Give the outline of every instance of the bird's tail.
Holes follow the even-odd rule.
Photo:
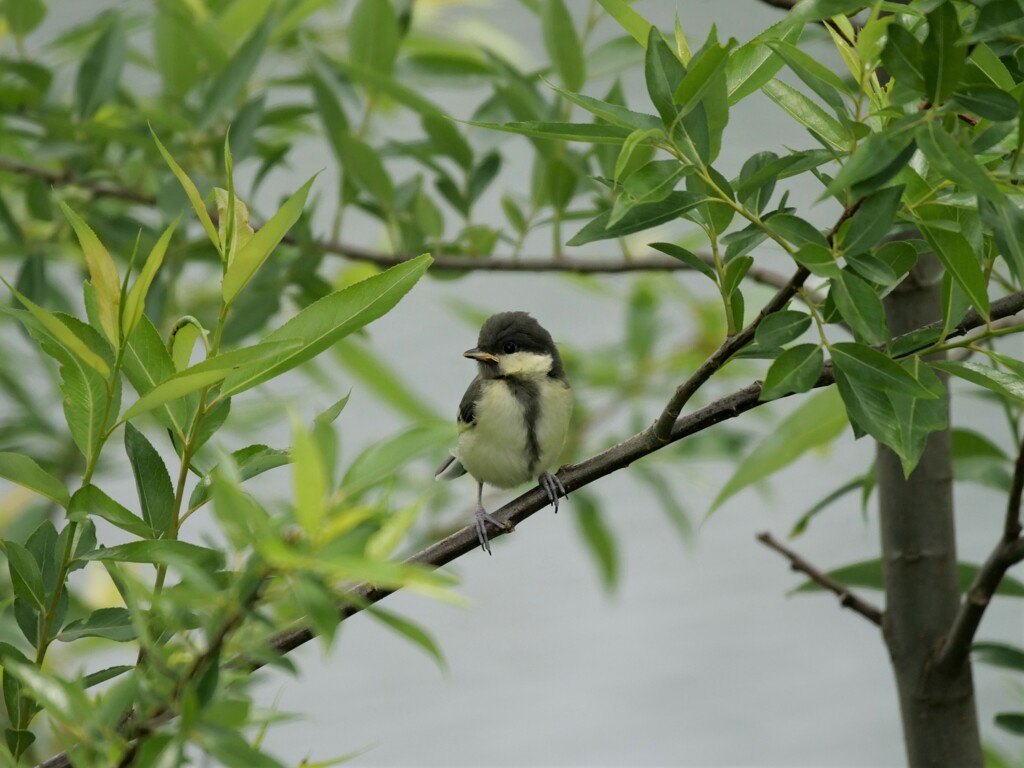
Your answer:
[[[456,455],[453,454],[448,456],[444,462],[439,466],[435,473],[435,480],[448,481],[462,476],[466,474],[466,470]]]

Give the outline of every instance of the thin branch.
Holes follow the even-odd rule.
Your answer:
[[[877,626],[882,627],[883,613],[880,609],[856,595],[847,587],[809,563],[796,553],[772,537],[770,533],[764,532],[756,536],[757,540],[766,546],[780,553],[789,560],[792,570],[804,573],[814,582],[837,596],[841,606],[849,609],[859,614]]]
[[[976,575],[958,610],[950,630],[936,659],[936,669],[951,675],[967,660],[972,643],[985,612],[1003,577],[1010,567],[1024,559],[1024,541],[1021,537],[1021,503],[1024,492],[1024,443],[1022,443],[1017,456],[1010,492],[1008,498],[1002,537]]]
[[[581,274],[614,274],[648,272],[692,271],[691,267],[678,260],[659,255],[653,255],[629,260],[619,257],[564,257],[556,259],[546,256],[496,257],[478,258],[438,255],[430,266],[433,271],[511,272],[516,273],[558,272]],[[55,171],[28,164],[9,157],[0,156],[0,171],[41,179],[54,186],[77,186],[97,197],[108,197],[147,206],[156,206],[155,197],[134,189],[89,179],[69,171]],[[387,268],[406,262],[419,254],[391,254],[333,241],[317,240],[312,243],[312,247],[326,253]],[[747,276],[754,281],[776,288],[784,286],[789,278],[773,270],[755,266],[750,269]],[[699,258],[710,266],[715,266],[714,258],[708,254],[699,254]],[[286,235],[283,242],[292,245],[299,244],[294,236]]]
[[[758,327],[768,315],[781,309],[795,296],[811,272],[801,265],[789,280],[777,292],[752,321],[737,333],[727,338],[698,368],[686,381],[679,385],[659,417],[650,428],[651,434],[658,440],[665,442],[671,432],[671,428],[689,399],[720,369],[740,350],[753,339]],[[862,202],[863,197],[844,210],[825,238],[830,245],[842,224],[855,214]]]
[[[562,467],[558,474],[568,491],[579,489],[665,447],[666,443],[655,440],[648,429],[580,463]],[[683,417],[674,423],[668,443],[678,441],[765,404],[760,398],[761,383],[754,382]],[[476,549],[478,542],[474,526],[467,526],[408,558],[405,562],[429,568],[441,567]],[[548,504],[547,495],[538,487],[526,492],[493,514],[500,521],[510,521],[518,525]],[[339,608],[342,622],[396,591],[363,584],[355,587],[345,596]],[[285,654],[312,640],[316,635],[311,626],[301,626],[275,635],[268,644],[271,650]],[[990,310],[991,320],[997,320],[1024,310],[1024,294],[1017,292],[992,302]],[[989,322],[972,310],[950,333],[948,337],[959,336]],[[66,753],[61,753],[40,764],[36,768],[70,768]],[[814,388],[820,388],[835,383],[831,365],[826,365]],[[264,666],[266,662],[255,660],[238,661],[252,672]],[[499,529],[491,533],[492,540],[507,534]],[[924,330],[943,327],[940,321],[923,327]],[[1024,546],[1019,546],[1018,559],[1024,559]]]

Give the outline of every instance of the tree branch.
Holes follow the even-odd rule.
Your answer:
[[[568,491],[579,489],[672,443],[765,404],[760,399],[761,383],[754,382],[683,417],[674,423],[667,443],[659,442],[647,429],[578,464],[562,467],[558,474]],[[478,545],[475,528],[470,525],[429,546],[404,562],[437,569],[476,549]],[[499,520],[519,524],[548,504],[547,496],[538,486],[503,506],[493,515]],[[342,601],[339,610],[342,622],[396,591],[362,583],[353,588]],[[269,649],[285,654],[312,640],[316,636],[311,626],[300,626],[274,635],[269,644]],[[996,320],[1024,311],[1024,294],[1016,292],[991,303],[990,318]],[[975,328],[984,326],[987,321],[972,310],[950,333],[948,338],[958,337]],[[66,753],[61,753],[40,764],[36,768],[70,768]],[[834,381],[832,366],[827,363],[814,388],[830,386]],[[250,660],[237,660],[252,672],[261,668],[266,662]],[[940,321],[923,327],[924,330],[943,327]],[[491,534],[492,539],[508,534],[496,529]],[[1017,560],[1024,559],[1024,545],[1020,545]]]
[[[1024,492],[1024,442],[1017,455],[1011,489],[1008,499],[1002,536],[977,574],[960,606],[936,660],[936,668],[947,674],[953,673],[967,660],[973,640],[984,614],[1008,568],[1024,559],[1024,541],[1021,537],[1021,503]]]
[[[529,273],[558,272],[581,274],[616,274],[642,272],[692,271],[691,267],[680,261],[660,255],[631,259],[619,257],[564,257],[557,260],[546,256],[500,257],[478,258],[440,255],[435,257],[430,269],[434,271],[463,271]],[[109,183],[91,180],[69,171],[55,171],[28,164],[10,157],[0,156],[0,170],[23,176],[41,179],[54,186],[77,186],[97,197],[107,197],[146,206],[156,206],[154,197],[138,190]],[[387,268],[403,263],[418,254],[391,254],[333,241],[317,240],[312,245],[322,252]],[[783,287],[789,279],[784,275],[766,268],[753,266],[746,275],[755,281],[775,288]],[[698,254],[699,258],[710,266],[716,265],[710,254]],[[291,245],[298,244],[294,236],[286,235],[282,241]]]
[[[853,610],[880,628],[882,624],[883,614],[880,609],[851,592],[847,587],[813,566],[796,553],[772,537],[770,533],[764,532],[756,536],[758,541],[781,554],[789,560],[792,570],[803,573],[820,586],[833,593],[838,597],[841,606]]]

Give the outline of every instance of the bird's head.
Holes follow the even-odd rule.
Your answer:
[[[507,376],[522,378],[541,378],[546,376],[565,377],[559,353],[551,336],[535,319],[525,312],[517,311],[499,313],[492,316],[482,326],[476,347],[465,352],[464,356],[478,361],[481,377],[494,378]]]

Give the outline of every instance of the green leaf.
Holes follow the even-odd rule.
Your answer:
[[[809,391],[817,381],[821,374],[824,362],[823,352],[819,344],[800,344],[784,351],[773,363],[765,378],[759,398],[764,401],[771,400],[792,393],[799,393]]]
[[[791,43],[770,40],[766,43],[783,59],[788,67],[809,87],[838,114],[845,114],[845,104],[841,95],[849,93],[849,88],[835,72],[812,56]]]
[[[168,404],[191,393],[218,383],[233,374],[252,376],[258,376],[266,371],[269,365],[274,365],[283,356],[300,349],[302,342],[298,339],[288,339],[272,340],[268,337],[266,341],[252,346],[226,352],[198,363],[168,378],[139,398],[122,416],[121,421],[128,421],[155,408]],[[229,395],[222,391],[217,401],[225,400]]]
[[[783,67],[783,61],[762,39],[771,35],[776,35],[782,30],[780,39],[786,42],[796,44],[803,30],[799,25],[786,27],[785,22],[781,22],[744,44],[729,56],[726,67],[728,102],[732,105],[762,88]]]
[[[342,135],[335,138],[335,144],[340,154],[341,166],[356,186],[364,191],[388,209],[392,204],[395,193],[394,185],[377,151],[367,143],[353,136]]]
[[[828,494],[817,502],[800,517],[789,532],[788,537],[792,539],[802,535],[808,527],[812,519],[841,498],[852,492],[864,489],[866,480],[864,475],[853,479]]]
[[[85,637],[98,637],[117,642],[128,642],[136,639],[137,634],[131,620],[131,615],[128,609],[120,607],[112,607],[98,609],[85,618],[73,621],[64,627],[57,636],[57,640],[64,642],[73,642]]]
[[[369,68],[385,76],[390,76],[393,70],[399,47],[399,36],[398,21],[390,0],[360,0],[353,12],[349,22],[347,33],[350,58],[358,65]]]
[[[633,111],[623,106],[566,90],[549,83],[550,87],[562,96],[578,106],[613,125],[639,132],[651,131],[651,136],[663,136],[662,123],[659,117]]]
[[[947,271],[966,294],[979,313],[987,319],[989,314],[989,300],[985,276],[978,258],[970,244],[961,232],[938,227],[933,224],[921,224],[920,229],[929,245],[939,257]]]
[[[907,86],[915,92],[924,91],[924,79],[922,65],[922,46],[912,32],[897,24],[890,24],[887,30],[887,42],[881,56],[882,62],[886,69],[898,82]]]
[[[76,80],[76,104],[79,116],[84,119],[92,117],[95,112],[115,95],[126,56],[126,42],[124,28],[119,14],[111,13],[109,22],[102,33],[85,55],[79,68]]]
[[[494,123],[467,121],[468,125],[527,136],[535,138],[542,138],[584,142],[594,144],[621,144],[632,134],[632,130],[615,125],[599,123],[572,123],[533,121],[502,123]]]
[[[218,570],[224,568],[224,552],[177,540],[152,540],[132,542],[111,547],[105,547],[80,555],[79,559],[87,561],[106,561],[156,564],[188,569],[195,568],[207,572]]]
[[[805,243],[792,255],[795,261],[805,267],[815,276],[829,278],[839,278],[841,270],[832,251],[828,247],[812,243]]]
[[[792,25],[815,21],[841,15],[851,15],[872,3],[867,0],[800,0],[787,15],[785,22],[788,25]]]
[[[979,200],[979,209],[982,221],[992,232],[1000,253],[1003,257],[1016,280],[1018,285],[1024,285],[1024,212],[1014,203],[1008,199],[997,202]]]
[[[173,233],[180,220],[180,216],[168,227],[163,232],[151,251],[142,270],[127,294],[124,302],[122,318],[122,331],[125,338],[130,336],[138,324],[144,311],[146,297],[157,272],[161,266]]]
[[[210,217],[203,199],[195,185],[166,149],[151,127],[150,131],[161,155],[183,188],[208,237],[219,253],[223,253],[218,232]]]
[[[33,459],[22,454],[10,452],[0,452],[0,477],[24,487],[52,500],[61,506],[66,508],[70,501],[70,495],[62,482],[39,466]]]
[[[905,476],[909,477],[923,454],[929,435],[933,432],[946,429],[948,425],[948,393],[943,383],[921,360],[918,355],[900,363],[903,367],[935,396],[930,400],[890,393],[889,397],[895,418],[894,424],[898,431],[896,440],[886,443],[900,457]]]
[[[87,484],[77,490],[71,498],[68,510],[68,519],[83,523],[90,516],[96,516],[133,535],[148,539],[155,538],[157,534],[152,527],[125,507],[117,502],[96,486]]]
[[[1017,375],[988,366],[970,362],[937,361],[930,363],[932,368],[944,371],[971,383],[984,387],[1000,395],[1024,401],[1024,381]]]
[[[875,290],[865,281],[844,270],[839,277],[832,280],[831,295],[841,316],[849,325],[858,340],[869,344],[886,345],[891,338],[882,302]]]
[[[830,387],[807,399],[801,406],[790,414],[742,461],[734,474],[722,488],[709,509],[708,517],[728,499],[743,489],[766,478],[790,464],[809,450],[829,443],[845,430],[847,423],[845,412],[839,405],[839,394]]]
[[[62,201],[58,201],[59,206],[75,231],[81,246],[95,291],[99,309],[101,324],[108,339],[116,346],[120,346],[119,317],[121,298],[121,285],[114,262],[109,253],[89,226]]]
[[[232,452],[231,459],[235,466],[240,482],[249,479],[270,470],[290,463],[292,457],[288,451],[273,448],[260,444],[255,444]],[[194,510],[207,502],[210,497],[212,480],[214,473],[213,469],[197,483],[189,499],[188,506],[190,510]]]
[[[964,148],[935,120],[924,124],[915,133],[917,143],[932,167],[967,192],[973,192],[997,204],[1004,201],[1004,197],[983,167],[978,162],[973,153]]]
[[[541,16],[543,38],[546,50],[564,86],[569,90],[576,91],[582,87],[586,79],[585,63],[581,43],[570,14],[564,0],[543,0]]]
[[[866,252],[890,232],[899,209],[904,187],[900,185],[878,190],[864,199],[856,211],[842,226],[839,233],[840,247],[847,258]]]
[[[882,391],[926,399],[934,399],[938,396],[927,388],[898,363],[883,353],[865,345],[851,342],[842,342],[831,345],[830,350],[833,364],[852,380],[861,386]]]
[[[447,671],[448,667],[440,647],[426,630],[404,618],[383,609],[378,606],[371,606],[365,609],[372,616],[393,630],[402,635],[425,651],[431,656],[443,671]]]
[[[703,274],[716,283],[718,282],[717,274],[712,266],[708,264],[695,254],[690,251],[675,244],[662,242],[647,244],[652,248],[672,257],[686,264],[695,270]]]
[[[207,92],[196,118],[196,128],[201,130],[208,127],[245,89],[263,55],[275,18],[273,13],[267,13],[260,24],[230,58]]]
[[[123,368],[127,377],[140,396],[146,395],[159,384],[174,375],[176,371],[171,356],[152,323],[146,316],[142,315],[136,329],[128,339],[123,356]],[[183,442],[191,420],[185,402],[181,400],[166,404],[156,411],[154,415]]]
[[[15,595],[42,610],[46,608],[45,593],[41,572],[38,564],[30,552],[22,545],[12,541],[6,540],[1,543],[7,556],[12,588]]]
[[[435,422],[414,427],[370,446],[355,458],[345,473],[341,485],[347,495],[354,497],[400,471],[406,464],[414,459],[436,452],[452,441],[454,428],[449,422]]]
[[[596,241],[619,237],[648,229],[678,218],[680,214],[695,207],[705,201],[706,197],[702,194],[686,191],[676,191],[671,193],[663,200],[656,203],[638,205],[625,214],[619,222],[613,226],[609,226],[611,212],[606,212],[601,214],[586,225],[566,243],[571,246],[577,246]]]
[[[46,332],[75,359],[86,365],[105,379],[110,376],[110,368],[107,362],[55,315],[37,305],[4,281],[7,286]]]
[[[982,40],[997,40],[1001,38],[1011,38],[1024,36],[1024,18],[1021,13],[1021,8],[1019,0],[993,0],[980,5],[972,32],[968,40],[973,43]]]
[[[377,531],[370,536],[365,547],[365,554],[372,559],[385,559],[394,553],[418,518],[422,506],[422,502],[415,502],[405,507],[391,513]]]
[[[1024,713],[1020,712],[1003,712],[995,715],[994,722],[997,726],[1009,732],[1019,736],[1024,736]]]
[[[953,3],[945,2],[939,5],[926,16],[928,22],[929,30],[922,49],[923,70],[926,95],[934,105],[942,104],[952,95],[960,81],[965,67],[966,46],[960,41],[962,31],[956,7]]]
[[[748,255],[736,257],[727,263],[722,277],[721,288],[723,295],[728,296],[732,296],[737,293],[742,280],[753,264],[753,257]]]
[[[624,0],[598,0],[599,3],[612,18],[631,36],[642,46],[647,47],[649,36],[649,31],[653,26],[645,19]]]
[[[757,328],[755,334],[755,340],[761,346],[769,349],[780,347],[800,337],[812,324],[812,317],[804,312],[789,310],[781,310],[768,315]]]
[[[349,337],[338,342],[334,347],[334,351],[342,363],[350,373],[365,383],[374,396],[390,406],[397,412],[411,419],[420,420],[436,419],[440,416],[431,405],[421,396],[394,370],[387,365],[386,358],[379,357],[372,346],[361,339]]]
[[[292,421],[292,430],[293,494],[296,520],[308,537],[314,541],[318,538],[327,510],[325,498],[328,491],[327,474],[313,437],[293,414]]]
[[[608,592],[614,591],[619,581],[620,559],[614,535],[591,494],[577,493],[574,498],[575,519],[580,533],[599,570],[604,589]]]
[[[242,370],[227,376],[221,388],[220,398],[227,398],[287,371],[319,354],[340,339],[390,311],[424,273],[432,262],[432,257],[424,254],[316,301],[266,337],[264,344],[280,342],[299,345],[252,369]]]
[[[311,186],[316,177],[315,174],[282,205],[280,209],[240,248],[228,265],[223,280],[222,292],[225,303],[230,304],[244,287],[249,282],[301,215]]]
[[[677,57],[665,42],[658,30],[652,26],[649,30],[645,60],[645,78],[649,96],[662,119],[663,124],[667,130],[674,130],[677,126],[678,109],[674,102],[674,95],[685,74],[685,69]]]
[[[1013,670],[1019,672],[1024,672],[1024,649],[1006,644],[993,642],[976,642],[971,645],[972,657],[976,661],[1000,668]]]
[[[340,60],[331,60],[329,66],[338,68],[353,80],[371,89],[386,94],[399,103],[422,115],[432,113],[443,117],[447,114],[438,106],[421,95],[420,91],[404,85],[394,78],[386,76],[368,67],[359,65],[352,61]]]
[[[853,198],[860,197],[882,187],[900,172],[910,160],[916,149],[913,131],[890,127],[888,131],[872,134],[858,144],[856,149],[827,187],[828,194],[840,195],[847,190]]]
[[[169,533],[174,511],[174,491],[171,480],[163,460],[149,441],[135,426],[129,423],[125,425],[124,437],[125,450],[131,464],[144,522],[161,536]]]
[[[421,115],[420,122],[422,127],[433,143],[436,150],[452,158],[465,170],[469,170],[473,163],[473,151],[469,144],[457,128],[452,120],[432,113]]]
[[[844,150],[849,147],[853,135],[848,128],[795,88],[777,79],[771,79],[761,89],[779,106],[813,134],[833,147]]]
[[[884,590],[884,579],[881,559],[874,559],[855,563],[829,571],[828,575],[846,586],[880,590]],[[958,584],[962,593],[967,593],[980,568],[974,564],[959,561],[957,565]],[[1024,584],[1012,577],[1005,576],[995,594],[1018,598],[1024,597]],[[823,587],[812,581],[806,581],[793,590],[794,593],[820,591]]]
[[[6,20],[10,30],[16,37],[24,37],[38,27],[45,17],[47,10],[45,3],[41,0],[5,0],[0,7],[0,11]]]
[[[690,63],[689,68],[674,93],[674,100],[678,106],[680,115],[688,115],[702,99],[717,77],[723,74],[731,46],[735,44],[735,40],[729,45],[722,45],[710,39],[702,50]]]

